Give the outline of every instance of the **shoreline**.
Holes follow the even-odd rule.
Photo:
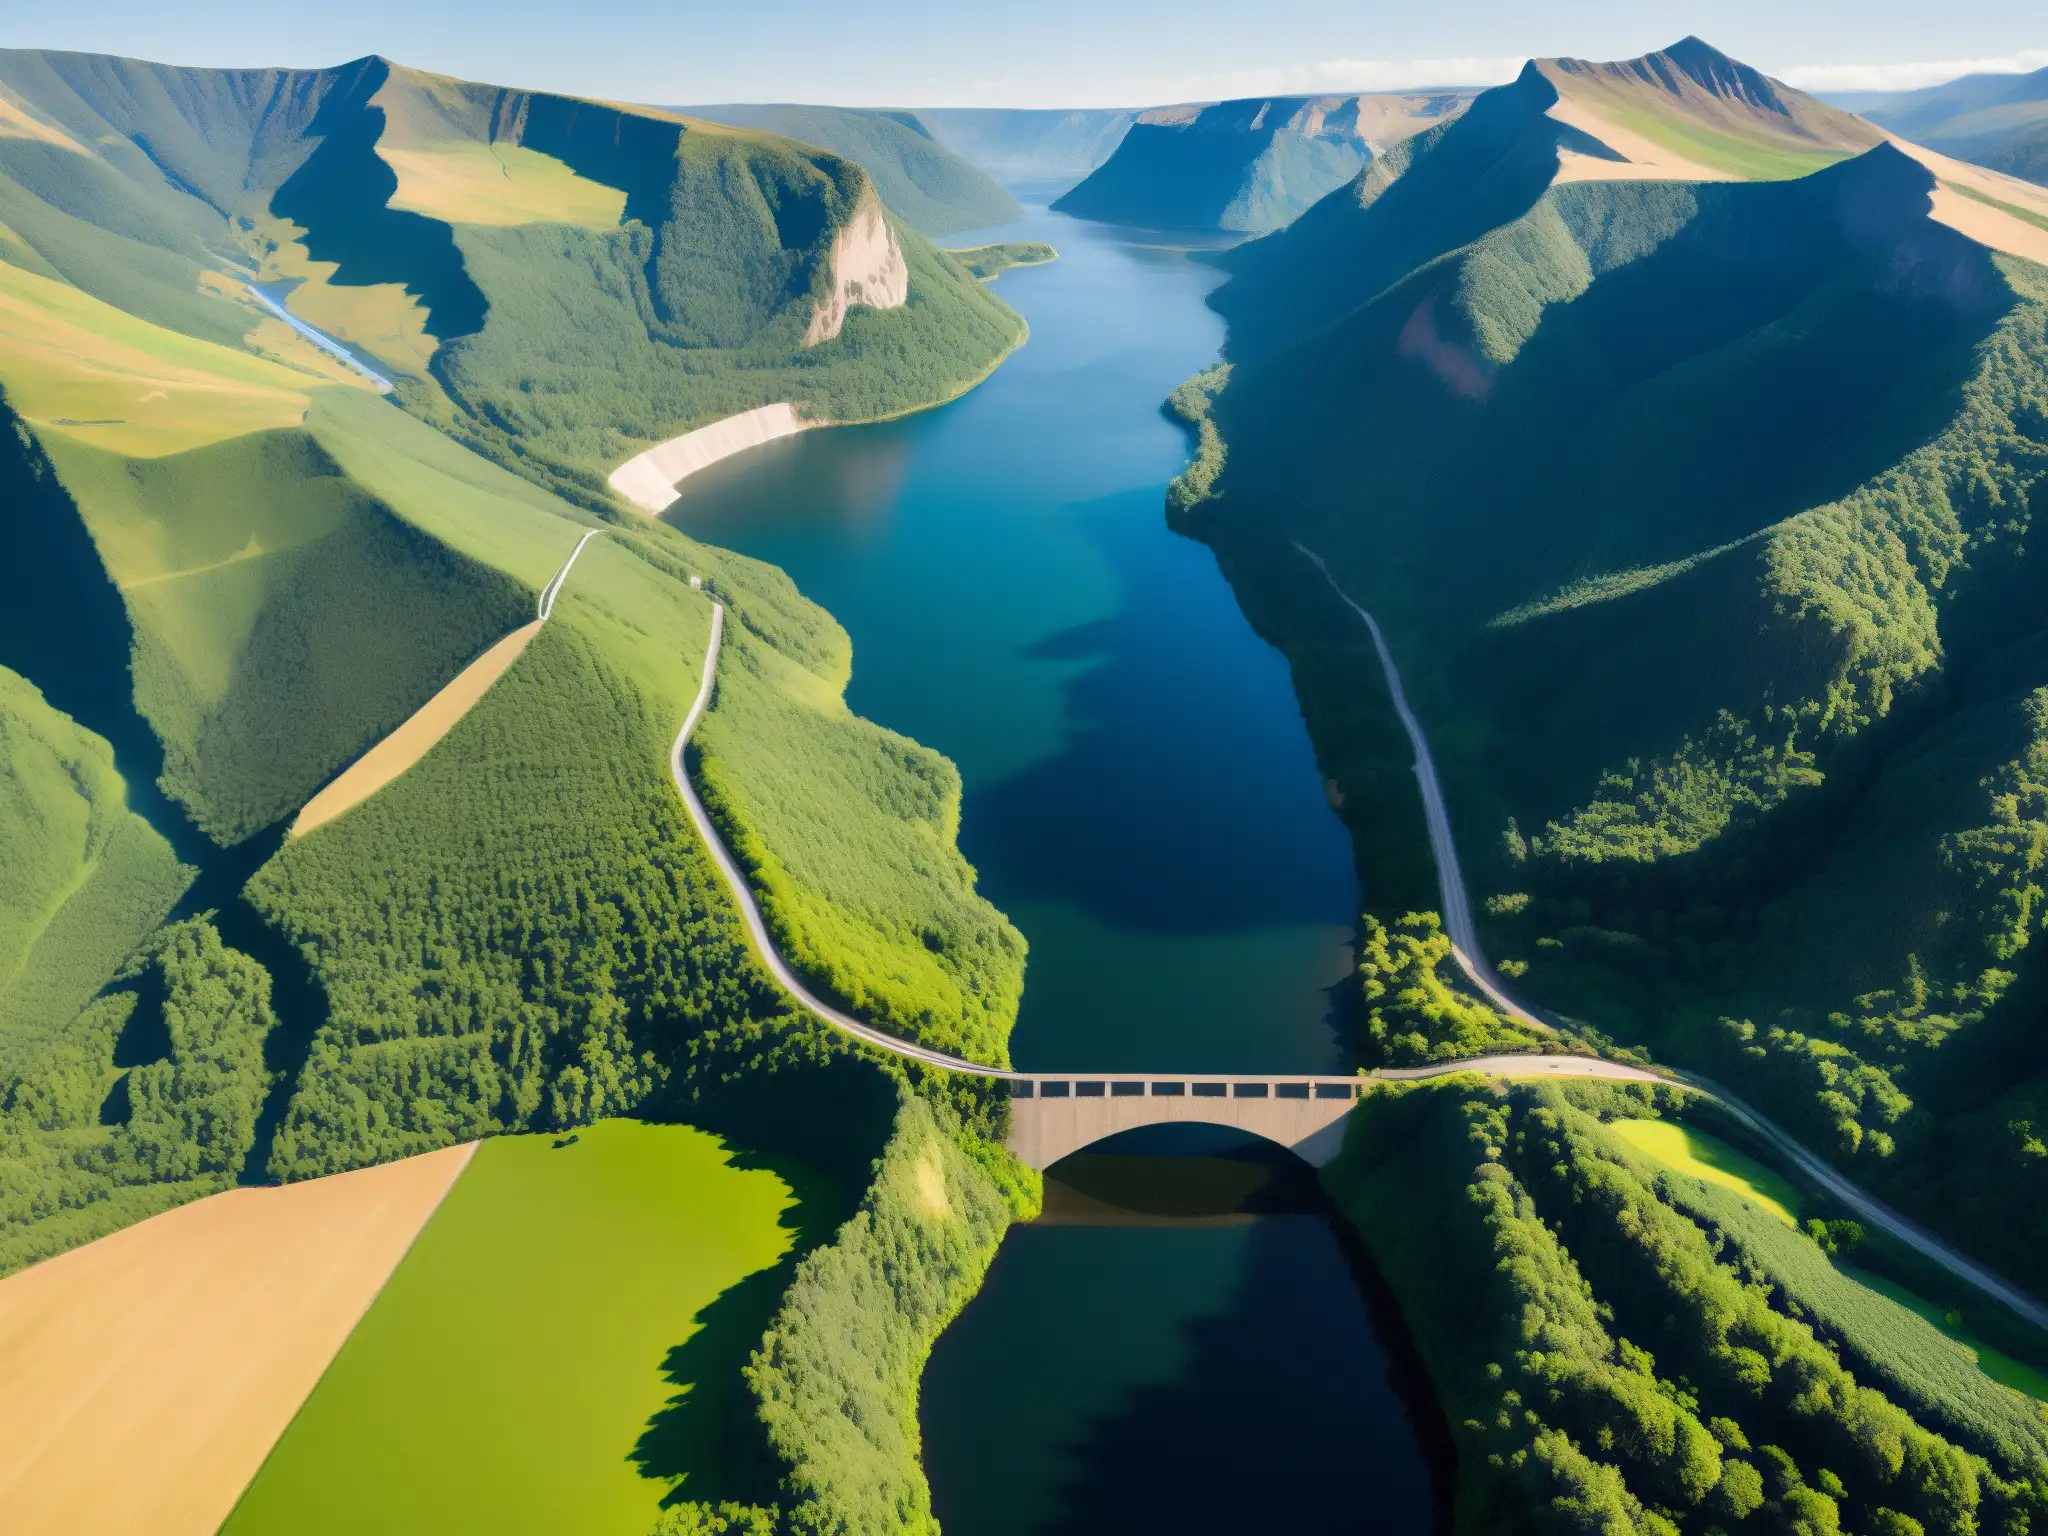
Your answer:
[[[607,484],[639,517],[658,518],[679,498],[679,485],[691,476],[746,451],[820,428],[873,425],[897,420],[948,405],[976,389],[1030,339],[1030,326],[1019,316],[1019,335],[976,375],[949,387],[947,392],[925,402],[877,415],[843,420],[807,420],[798,415],[794,402],[776,402],[722,418],[657,443],[619,465],[607,476]],[[668,478],[667,465],[685,465],[673,479]]]

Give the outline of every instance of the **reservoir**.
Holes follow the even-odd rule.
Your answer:
[[[1159,410],[1171,388],[1217,358],[1222,325],[1203,300],[1221,274],[1156,238],[1031,210],[1020,224],[947,241],[1047,240],[1061,260],[1004,274],[995,290],[1031,323],[1031,338],[991,379],[952,405],[895,422],[809,433],[732,459],[690,480],[666,518],[692,535],[779,565],[853,637],[853,709],[948,754],[964,775],[961,844],[987,894],[1027,936],[1031,952],[1012,1058],[1033,1070],[1343,1071],[1332,1008],[1350,973],[1358,894],[1348,837],[1327,804],[1283,658],[1250,631],[1209,551],[1166,526],[1164,488],[1188,457],[1187,435]],[[1297,1163],[1197,1130],[1092,1148],[1049,1175],[1047,1216],[1007,1238],[984,1289],[936,1348],[920,1400],[935,1509],[951,1536],[1143,1529],[1423,1532],[1434,1526],[1436,1501],[1387,1304],[1370,1298],[1369,1263],[1342,1243]]]

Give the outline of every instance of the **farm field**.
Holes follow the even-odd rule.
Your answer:
[[[777,1264],[795,1237],[782,1218],[795,1200],[790,1184],[769,1170],[739,1167],[722,1141],[689,1127],[612,1119],[563,1137],[542,1134],[490,1140],[312,1394],[224,1528],[225,1536],[482,1532],[645,1536],[672,1489],[696,1489],[692,1434],[716,1435],[715,1417],[693,1401],[706,1391],[701,1353],[687,1349],[708,1308],[749,1276]],[[720,1387],[759,1336],[759,1319],[722,1373]],[[713,1346],[726,1330],[707,1327],[702,1341]]]
[[[195,1202],[28,1269],[0,1283],[0,1528],[15,1536],[147,1530],[158,1536],[210,1536],[471,1155],[464,1145],[367,1170],[275,1189],[238,1189]]]

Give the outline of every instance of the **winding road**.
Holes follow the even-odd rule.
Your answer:
[[[1332,576],[1321,556],[1296,540],[1292,546],[1314,564],[1334,593],[1367,625],[1397,714],[1411,743],[1430,845],[1439,873],[1441,911],[1455,959],[1466,976],[1498,1010],[1518,1022],[1545,1033],[1555,1033],[1554,1026],[1515,1000],[1502,988],[1481,947],[1457,853],[1447,809],[1427,740],[1408,702],[1399,672],[1383,634],[1372,614],[1348,595]]]
[[[1522,1079],[1577,1078],[1671,1084],[1692,1090],[1718,1103],[1741,1124],[1774,1147],[1805,1175],[1864,1221],[1883,1230],[2036,1326],[2048,1330],[2048,1308],[1865,1192],[1750,1106],[1708,1078],[1671,1069],[1648,1069],[1577,1053],[1487,1055],[1408,1069],[1382,1069],[1369,1075],[1382,1080],[1414,1081],[1469,1071]],[[687,774],[686,744],[713,697],[726,616],[725,605],[715,599],[699,689],[674,741],[670,757],[671,777],[704,844],[739,909],[750,945],[778,985],[804,1009],[833,1028],[890,1054],[944,1071],[1023,1084],[1074,1074],[1029,1073],[982,1064],[923,1047],[866,1024],[815,996],[777,951],[749,882],[718,832]],[[1338,585],[1319,556],[1296,543],[1369,629],[1397,712],[1409,736],[1443,892],[1446,922],[1460,966],[1485,995],[1512,1018],[1553,1034],[1556,1027],[1511,998],[1483,960],[1435,766],[1381,630],[1371,614]],[[543,597],[543,615],[575,557],[574,553]]]
[[[695,827],[738,906],[753,950],[779,985],[807,1011],[829,1025],[886,1052],[942,1070],[1004,1080],[1021,1080],[1029,1074],[979,1064],[913,1044],[866,1024],[817,998],[795,975],[774,946],[750,884],[712,822],[688,775],[685,758],[687,741],[708,706],[714,690],[726,612],[724,604],[715,600],[699,690],[672,746],[670,763],[673,780]]]

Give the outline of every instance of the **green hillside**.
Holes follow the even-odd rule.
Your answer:
[[[730,104],[671,108],[679,114],[742,128],[763,130],[831,151],[863,167],[887,207],[912,227],[932,237],[1009,223],[1021,216],[1022,209],[998,181],[944,144],[915,113],[783,104]]]
[[[1053,204],[1054,209],[1086,218],[1153,228],[1219,230],[1260,234],[1284,226],[1327,194],[1349,182],[1374,154],[1463,109],[1469,93],[1446,92],[1423,95],[1249,99],[1202,106],[1157,108],[1140,114],[1108,160]]]
[[[837,268],[841,237],[873,207],[874,186],[856,163],[765,133],[427,75],[374,57],[326,71],[191,71],[85,55],[0,52],[0,89],[37,132],[0,138],[0,218],[18,265],[171,331],[233,346],[245,339],[302,369],[334,371],[242,293],[252,279],[395,379],[406,408],[532,479],[599,511],[614,506],[604,475],[647,444],[759,404],[789,399],[814,419],[854,420],[902,413],[969,388],[1023,335],[1019,320],[909,229],[890,221],[882,258],[907,269],[908,303],[887,312],[846,305]]]
[[[1978,74],[1915,91],[1830,98],[1890,131],[1951,156],[2041,184],[2048,184],[2048,68],[2024,75]]]
[[[1333,578],[1384,625],[1438,760],[1487,948],[1532,1001],[1731,1082],[1845,1167],[2025,1284],[2043,1284],[2039,1007],[2043,586],[2027,533],[2048,457],[2048,270],[1984,247],[1928,217],[1934,176],[1887,144],[1842,161],[1855,130],[1798,94],[1692,46],[1619,66],[1539,64],[1270,238],[1238,250],[1216,304],[1231,321],[1229,371],[1186,397],[1208,445],[1178,499],[1186,526],[1215,545],[1253,620],[1288,651],[1325,771],[1340,785],[1374,924],[1437,905],[1406,748],[1362,629],[1293,540],[1327,558]],[[1391,1056],[1442,1054],[1471,1024],[1400,969],[1437,963],[1421,939],[1382,962],[1398,972],[1373,1026]],[[1679,142],[1722,159],[1714,180],[1635,175]],[[1620,150],[1555,115],[1573,91],[1599,107]],[[1777,179],[1728,179],[1743,155]],[[1794,151],[1837,163],[1787,176]]]
[[[13,1269],[235,1181],[250,1146],[267,1086],[262,1045],[273,1023],[269,976],[250,958],[226,947],[206,920],[161,925],[196,874],[129,805],[108,744],[49,707],[34,685],[0,668],[0,988],[0,1272]]]

